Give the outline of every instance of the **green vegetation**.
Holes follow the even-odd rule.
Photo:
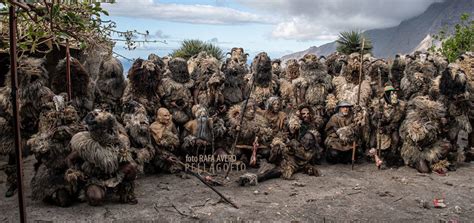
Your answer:
[[[127,49],[132,50],[136,48],[138,42],[163,42],[146,40],[149,32],[143,33],[135,31],[116,31],[116,23],[110,20],[106,21],[100,17],[104,15],[108,16],[108,12],[101,7],[101,3],[97,1],[72,1],[68,4],[60,3],[42,2],[37,2],[33,4],[27,3],[14,3],[17,10],[17,45],[19,54],[35,54],[37,53],[46,54],[52,51],[55,46],[58,50],[61,45],[65,46],[66,40],[68,40],[72,48],[81,49],[92,48],[99,45],[112,47],[115,41],[124,41]],[[6,1],[5,7],[0,9],[0,51],[9,52],[9,24],[8,7],[13,3]],[[144,36],[145,40],[136,40],[138,36]],[[118,36],[120,39],[112,39],[112,35]]]
[[[440,31],[439,35],[434,35],[434,39],[441,42],[441,47],[437,48],[433,45],[430,49],[431,52],[436,52],[440,53],[447,58],[448,62],[454,62],[462,54],[467,51],[474,51],[474,20],[469,18],[469,14],[465,13],[460,17],[460,23],[454,26],[454,33],[449,36],[446,28]]]
[[[345,31],[347,32],[342,32],[339,34],[339,38],[340,39],[336,40],[337,46],[337,51],[348,55],[355,52],[361,53],[362,43],[363,38],[364,40],[364,49],[363,54],[370,53],[373,47],[371,42],[369,38],[365,37],[362,33],[363,32],[353,31]]]
[[[184,40],[179,48],[173,51],[170,55],[173,57],[180,57],[186,59],[188,59],[195,55],[199,54],[201,51],[205,51],[210,55],[211,55],[219,60],[222,60],[225,56],[222,49],[215,45],[211,43],[206,42],[199,40],[191,39],[193,40]]]

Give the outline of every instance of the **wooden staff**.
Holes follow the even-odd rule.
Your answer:
[[[248,102],[255,87],[255,75],[257,74],[253,74],[252,78],[252,82],[251,86],[250,91],[242,106],[241,112],[239,118],[239,123],[238,127],[239,127],[238,131],[237,131],[235,139],[231,149],[233,155],[235,154],[235,150],[238,140],[241,130],[241,128],[243,121],[246,109],[247,109]],[[225,178],[227,178],[230,172],[231,167],[229,169],[226,173]]]
[[[9,37],[10,45],[10,61],[11,83],[11,96],[13,104],[13,118],[15,141],[16,168],[17,180],[18,195],[20,218],[20,222],[26,222],[26,217],[23,187],[23,180],[22,157],[22,152],[21,139],[20,126],[19,105],[17,97],[18,92],[17,59],[17,48],[16,44],[17,26],[17,22],[14,3],[10,1],[9,12],[9,29],[10,33]]]
[[[362,80],[363,61],[363,55],[365,40],[363,37],[362,41],[361,54],[360,68],[359,77],[359,85],[357,99],[357,104],[355,105],[359,105],[360,101],[361,86]],[[355,169],[354,168],[355,159],[356,147],[356,143],[354,140],[353,144],[352,153],[352,159],[351,170]]]
[[[66,39],[66,71],[67,89],[68,99],[69,101],[72,100],[72,90],[71,83],[70,66],[70,54],[69,45],[69,41],[70,40]]]
[[[204,185],[208,187],[221,197],[222,199],[234,207],[234,208],[239,209],[239,206],[237,205],[220,192],[210,184],[198,173],[190,169],[196,169],[201,172],[205,172],[209,174],[211,174],[206,171],[203,171],[198,168],[186,168],[186,164],[182,162],[175,158],[171,157],[167,157],[166,159],[171,162],[181,165],[185,172],[194,176],[200,180]]]

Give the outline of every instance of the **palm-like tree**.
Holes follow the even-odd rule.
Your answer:
[[[206,42],[199,40],[194,39],[190,40],[184,40],[181,45],[181,47],[173,51],[171,54],[172,57],[180,57],[186,59],[188,59],[195,55],[196,55],[203,51],[207,51],[206,52],[219,60],[221,60],[224,58],[224,54],[222,49],[215,45],[211,43]]]
[[[363,53],[371,53],[371,51],[373,47],[371,42],[369,38],[365,37],[361,32],[355,31],[344,31],[346,32],[342,32],[339,34],[339,38],[340,39],[336,40],[337,44],[337,51],[348,55],[349,54],[356,52],[361,52],[362,43],[362,39],[365,39],[364,44],[364,49]]]

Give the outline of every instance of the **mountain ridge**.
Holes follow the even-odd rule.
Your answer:
[[[472,20],[474,13],[474,1],[470,0],[445,0],[447,1],[434,3],[431,5],[421,14],[403,21],[399,25],[392,27],[368,30],[363,33],[373,42],[373,56],[380,58],[392,58],[397,54],[408,54],[418,50],[424,51],[431,47],[431,42],[434,34],[438,34],[443,27],[447,27],[450,33],[453,29],[455,24],[460,23],[460,16],[464,13],[470,14]],[[283,56],[281,59],[283,63],[287,60],[293,58],[299,58],[308,53],[312,53],[321,56],[326,56],[331,53],[336,51],[337,46],[335,41],[319,46],[312,46],[308,49]]]

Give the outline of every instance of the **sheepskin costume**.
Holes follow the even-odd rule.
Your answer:
[[[190,150],[196,147],[198,147],[210,145],[213,139],[212,130],[212,121],[209,117],[208,113],[205,107],[201,105],[195,105],[192,107],[192,111],[194,119],[186,123],[184,127],[186,136],[184,137],[182,147],[187,150]],[[198,145],[198,140],[200,140],[206,145]],[[197,154],[190,151],[185,151],[191,154]]]
[[[7,182],[6,186],[8,187],[10,192],[7,191],[6,196],[12,196],[14,191],[16,188],[16,172],[15,157],[14,136],[12,116],[12,107],[10,98],[11,90],[9,87],[2,87],[0,90],[0,155],[4,156],[8,156],[8,162],[9,164],[5,167],[4,171],[7,177]]]
[[[472,52],[466,52],[455,62],[459,65],[466,75],[467,79],[467,89],[469,93],[469,100],[473,105],[474,103],[474,53]],[[469,136],[469,145],[468,145],[471,149],[471,160],[474,160],[474,150],[472,149],[474,146],[474,132],[473,130]],[[471,108],[469,114],[469,118],[471,125],[474,125],[474,109]]]
[[[44,110],[48,110],[51,105],[54,94],[47,86],[49,77],[45,67],[45,59],[29,58],[23,58],[19,60],[18,68],[17,72],[18,76],[18,94],[22,129],[22,133],[25,133],[28,137],[36,132],[40,113]],[[6,79],[6,83],[11,83],[11,77],[9,72]]]
[[[245,53],[243,48],[237,47],[235,47],[230,50],[232,51],[226,54],[230,54],[230,58],[227,59],[226,64],[230,60],[234,61],[240,64],[246,64],[247,62],[248,53]],[[248,72],[247,69],[246,72]]]
[[[401,79],[403,78],[405,69],[408,61],[409,61],[409,58],[404,55],[396,54],[395,58],[391,64],[390,69],[390,73],[389,77],[390,81],[395,89],[399,89],[400,87]]]
[[[156,111],[160,106],[160,98],[158,93],[158,89],[161,84],[162,74],[162,70],[152,61],[140,59],[136,59],[128,73],[128,84],[125,90],[122,100],[122,104],[126,104],[130,101],[135,101],[139,103],[144,106],[147,112],[149,120],[153,120]]]
[[[72,99],[71,97],[72,104],[77,110],[81,118],[85,116],[88,112],[94,108],[94,103],[95,97],[94,93],[95,85],[89,75],[80,61],[72,57],[70,59],[70,65],[71,87]],[[51,78],[51,86],[53,91],[57,94],[67,92],[66,67],[66,59],[62,59],[57,65],[55,74]]]
[[[468,137],[472,132],[472,124],[469,120],[469,114],[474,108],[473,102],[469,100],[470,94],[468,91],[468,83],[467,76],[458,64],[450,63],[448,67],[442,74],[439,83],[439,88],[440,96],[438,100],[446,106],[448,123],[446,128],[448,129],[448,137],[452,144],[456,149],[456,162],[464,162],[465,158],[464,152],[468,147]]]
[[[399,134],[399,128],[406,114],[406,102],[402,100],[398,100],[397,104],[391,104],[389,96],[390,92],[386,92],[383,98],[374,98],[370,106],[370,115],[371,113],[370,122],[371,129],[370,142],[370,148],[374,148],[381,149],[381,157],[389,166],[402,164],[399,149],[401,142]]]
[[[122,118],[125,129],[130,139],[131,146],[135,148],[143,148],[150,144],[150,135],[148,130],[149,128],[150,122],[148,118],[146,109],[143,105],[137,102],[132,100],[127,102],[124,106],[122,114]]]
[[[246,85],[246,81],[245,83],[244,77],[247,73],[248,69],[246,63],[240,63],[236,61],[228,59],[222,66],[221,69],[224,75],[225,80],[224,81],[222,93],[224,97],[224,101],[226,105],[231,106],[241,102],[244,98],[244,92]]]
[[[315,158],[321,156],[321,151],[317,137],[308,131],[299,141],[294,139],[287,143],[287,150],[282,153],[282,160],[280,164],[280,168],[282,173],[282,178],[287,180],[292,179],[293,175],[298,171],[304,171],[306,174],[314,176],[319,176],[319,172],[316,167],[310,164]]]
[[[358,53],[352,53],[348,59],[348,63],[345,67],[341,76],[334,77],[332,80],[335,92],[333,93],[338,101],[346,101],[351,104],[356,105],[358,101],[359,81],[360,57]],[[370,83],[371,82],[370,78],[367,74],[363,73],[362,80],[360,92],[360,101],[359,105],[363,107],[367,107],[370,100],[372,96],[372,91]]]
[[[123,74],[123,67],[121,61],[114,57],[111,57],[110,59],[102,62],[99,75],[97,82],[96,89],[96,106],[110,111],[115,114],[120,114],[120,99],[122,98],[124,91],[126,87],[126,83],[125,78]]]
[[[417,59],[407,64],[404,77],[402,79],[400,85],[402,96],[405,100],[409,100],[417,96],[421,96],[428,95],[431,86],[433,81],[437,75],[437,70],[435,66],[431,62],[427,61],[422,61],[421,59]]]
[[[68,145],[73,135],[84,129],[80,122],[77,112],[73,106],[68,106],[57,109],[55,108],[41,114],[39,126],[39,131],[28,140],[27,143],[33,153],[34,153],[39,165],[43,164],[50,169],[64,169],[66,165],[65,160],[66,157],[70,152]]]
[[[327,95],[332,89],[332,77],[327,74],[327,69],[326,65],[320,62],[316,55],[312,54],[306,54],[301,60],[300,71],[299,69],[300,77],[292,81],[292,82],[301,94],[304,92],[304,94],[299,97],[305,100],[299,103],[305,103],[313,106],[320,105],[324,105],[325,100]]]
[[[149,129],[150,123],[145,107],[141,104],[135,101],[131,100],[124,105],[122,115],[121,115],[127,135],[129,136],[131,146],[131,150],[133,157],[139,165],[138,167],[141,172],[143,172],[144,165],[150,161],[152,157],[153,153],[151,145],[151,137]]]
[[[400,135],[404,141],[401,150],[401,155],[406,165],[415,166],[420,161],[426,161],[430,166],[445,158],[445,156],[449,150],[449,142],[443,138],[443,125],[442,121],[446,116],[446,108],[442,103],[430,100],[428,96],[417,96],[408,102],[407,113],[405,120],[402,123],[400,129]]]
[[[436,67],[438,76],[440,74],[441,74],[447,69],[449,64],[446,57],[438,53],[434,54],[431,53],[427,53],[427,60],[431,62]]]
[[[5,155],[14,154],[14,137],[12,125],[12,107],[10,97],[11,99],[11,89],[8,87],[2,87],[0,90],[0,154]]]
[[[213,144],[216,138],[221,139],[226,130],[223,120],[219,118],[215,117],[210,117],[207,110],[204,106],[200,105],[194,105],[192,109],[194,119],[185,124],[184,129],[182,136],[184,136],[182,146],[186,154],[201,154],[212,154],[211,148],[214,148]]]
[[[287,128],[286,127],[285,125],[287,116],[285,112],[282,111],[283,106],[279,97],[275,96],[273,96],[268,99],[265,104],[265,110],[260,110],[256,111],[259,112],[263,117],[267,119],[269,126],[273,131],[273,135],[276,135],[278,132],[283,131]]]
[[[22,137],[22,147],[25,151],[28,150],[26,143],[30,136],[37,132],[39,119],[41,112],[48,110],[52,105],[52,101],[54,94],[47,86],[49,77],[44,65],[45,59],[29,58],[19,58],[17,71],[18,83],[18,96],[20,120]],[[6,195],[11,197],[16,187],[16,165],[14,146],[14,136],[12,116],[11,91],[9,84],[8,84],[0,90],[0,124],[2,133],[0,137],[0,153],[3,155],[8,155],[9,159],[8,164],[5,168],[5,172],[7,176],[7,184],[9,188]],[[7,75],[5,83],[11,83],[11,75],[9,71]]]
[[[156,66],[160,68],[161,71],[162,69],[162,71],[166,69],[167,65],[165,63],[164,58],[162,58],[157,55],[152,53],[148,56],[147,60],[152,61]]]
[[[206,52],[202,52],[188,60],[188,68],[191,74],[191,78],[195,81],[195,85],[193,89],[193,94],[194,104],[199,104],[204,106],[208,108],[213,107],[217,107],[224,102],[224,97],[222,93],[224,80],[224,76],[220,70],[220,65],[219,61],[215,58],[206,54]]]
[[[191,114],[191,107],[193,103],[193,99],[191,95],[191,90],[194,86],[194,81],[190,78],[190,74],[189,74],[186,60],[179,58],[174,58],[169,61],[169,68],[170,76],[163,79],[158,91],[161,98],[164,106],[169,109],[173,117],[173,121],[179,126],[183,125],[190,120]]]
[[[276,59],[274,60],[273,60],[271,64],[272,64],[272,72],[273,78],[279,79],[278,78],[283,74],[283,70],[281,66],[281,61],[280,59]]]
[[[385,60],[381,59],[375,59],[365,64],[367,64],[367,71],[366,75],[368,75],[369,76],[371,80],[372,94],[373,95],[381,96],[383,94],[384,88],[383,90],[385,84],[389,81],[389,75],[390,71],[388,63]]]
[[[35,174],[31,180],[32,196],[33,200],[52,201],[57,205],[62,206],[66,206],[71,203],[60,200],[66,197],[58,196],[59,190],[63,190],[63,193],[67,193],[67,197],[72,198],[77,193],[77,184],[65,181],[64,175],[67,169],[66,157],[70,154],[70,148],[68,145],[73,135],[83,130],[83,126],[80,124],[79,117],[74,107],[58,105],[55,109],[42,113],[40,120],[38,133],[34,135],[27,142],[36,158],[37,162],[35,165]],[[60,99],[55,102],[62,103],[65,101]]]
[[[96,184],[100,186],[110,187],[114,187],[121,182],[119,175],[117,175],[120,165],[133,162],[129,149],[129,144],[128,137],[122,134],[118,123],[112,114],[99,110],[94,110],[87,115],[84,119],[87,125],[88,131],[79,132],[73,136],[70,143],[72,152],[76,152],[83,162],[76,164],[78,169],[84,173],[88,180],[88,184]],[[113,178],[115,180],[108,180]]]
[[[332,77],[337,76],[344,72],[344,67],[346,66],[347,62],[347,56],[343,54],[338,52],[331,53],[333,54],[328,55],[326,60],[325,63],[328,68],[328,74],[332,76]]]
[[[257,54],[253,60],[251,67],[251,73],[246,76],[248,83],[246,92],[250,93],[250,98],[261,108],[263,109],[267,99],[275,95],[278,88],[278,84],[274,80],[271,71],[272,70],[271,61],[270,57],[264,52],[260,52],[262,53]],[[255,87],[252,90],[252,85]]]
[[[238,144],[248,145],[252,145],[257,136],[261,145],[271,141],[272,134],[272,130],[269,126],[267,120],[262,116],[256,112],[257,107],[253,101],[249,100],[246,109],[240,128],[239,140]],[[240,124],[240,120],[243,104],[239,104],[231,107],[228,111],[227,116],[228,114],[229,135],[234,138],[237,136],[237,131],[236,127]]]
[[[297,89],[294,85],[292,81],[296,79],[300,76],[299,74],[299,70],[300,66],[297,60],[295,59],[291,59],[286,62],[285,76],[280,78],[279,80],[279,84],[280,88],[279,87],[280,94],[282,101],[283,106],[288,110],[290,110],[298,106],[298,96],[296,91]]]

